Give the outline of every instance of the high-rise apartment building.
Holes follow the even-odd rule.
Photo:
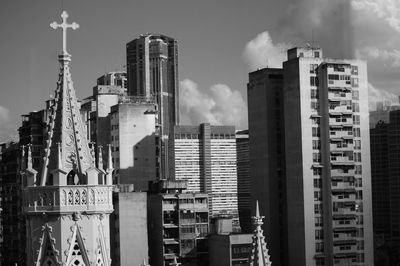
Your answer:
[[[278,180],[278,192],[281,185],[287,197],[284,206],[287,214],[286,229],[280,232],[281,238],[287,238],[287,261],[282,261],[281,265],[373,265],[372,205],[371,198],[371,178],[369,140],[368,95],[367,68],[365,62],[357,60],[335,60],[322,58],[322,49],[307,47],[288,49],[288,59],[283,65],[283,85],[279,91],[279,85],[273,89],[273,83],[264,87],[271,96],[267,96],[265,106],[276,95],[275,111],[266,115],[264,121],[249,111],[249,122],[250,138],[253,144],[252,131],[263,130],[267,137],[266,142],[270,144],[273,137],[282,144],[275,143],[276,148],[266,147],[268,157],[284,152],[284,177],[281,184]],[[265,188],[260,180],[264,178],[267,185],[276,182],[270,179],[275,175],[262,177],[252,175],[255,181],[254,194],[259,196]],[[279,204],[274,204],[268,196],[260,200],[273,207],[265,214],[268,218],[279,214]],[[275,167],[268,165],[270,158],[252,163],[252,168]],[[272,70],[266,69],[264,75],[269,75]],[[251,127],[254,120],[259,127]],[[276,245],[271,238],[271,248]],[[253,104],[249,96],[249,107]],[[276,138],[278,131],[283,132]],[[271,256],[274,262],[273,252]]]
[[[234,126],[210,126],[210,124],[202,124],[199,126],[175,126],[171,143],[171,158],[174,158],[174,164],[170,166],[171,174],[175,180],[183,180],[187,182],[187,191],[206,193],[209,195],[209,201],[210,217],[222,215],[229,215],[234,217],[235,226],[239,227],[237,197],[237,180],[236,157],[236,143]]]
[[[179,102],[178,88],[179,84],[178,75],[178,45],[175,39],[159,34],[145,34],[130,42],[126,46],[127,65],[128,95],[131,96],[141,97],[154,101],[157,107],[156,126],[158,155],[157,156],[157,168],[161,169],[157,177],[163,179],[168,178],[168,173],[169,157],[168,138],[175,125],[179,124]]]
[[[193,266],[198,265],[208,265],[208,247],[206,238],[209,232],[209,222],[208,195],[204,193],[194,193],[189,191],[185,191],[186,185],[186,181],[169,181],[163,180],[152,184],[152,192],[148,194],[148,215],[149,247],[150,265],[159,266],[178,265],[171,262],[177,259],[183,265]]]

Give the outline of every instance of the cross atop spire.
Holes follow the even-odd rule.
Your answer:
[[[67,21],[68,15],[66,11],[63,11],[61,15],[62,19],[62,24],[58,24],[58,23],[54,21],[50,25],[53,29],[62,28],[63,32],[63,54],[62,54],[64,57],[69,55],[67,51],[67,29],[70,28],[74,30],[79,28],[79,24],[78,24],[74,22],[72,24],[68,24]]]

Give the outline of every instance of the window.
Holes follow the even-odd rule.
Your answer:
[[[323,226],[323,218],[321,217],[315,217],[315,226]]]
[[[320,149],[321,143],[321,141],[319,140],[312,140],[312,143],[313,149]]]
[[[313,86],[318,86],[319,84],[319,82],[318,77],[310,76],[310,85]]]
[[[317,73],[318,64],[310,64],[310,73]]]
[[[319,107],[319,103],[315,101],[312,101],[311,104],[311,108],[312,110],[316,110],[317,111]]]
[[[357,162],[361,162],[361,153],[357,153],[359,152],[355,153],[354,154],[354,161]]]
[[[315,51],[314,53],[314,57],[317,58],[321,57],[320,56],[320,52],[319,51]]]
[[[359,104],[357,103],[352,103],[352,111],[355,112],[359,112]]]
[[[359,125],[360,123],[360,116],[358,115],[353,115],[353,121],[354,125]]]
[[[315,137],[319,137],[320,135],[320,128],[318,127],[312,127],[312,136]]]
[[[316,252],[324,252],[324,243],[322,242],[318,243],[316,243]]]
[[[355,174],[361,175],[362,173],[362,166],[360,165],[356,165],[355,168]]]
[[[313,153],[313,161],[314,163],[318,163],[321,162],[321,154],[319,153]]]
[[[314,191],[314,201],[321,201],[322,199],[321,191]]]
[[[354,142],[355,144],[354,149],[358,150],[361,149],[361,140],[355,140]]]
[[[315,239],[323,240],[321,239],[325,238],[323,236],[323,231],[322,229],[318,229],[316,230],[315,231]]]
[[[314,179],[314,188],[321,188],[322,187],[322,183],[321,179]]]
[[[318,176],[322,174],[322,169],[320,168],[313,168],[313,174],[314,176]],[[317,180],[319,179],[316,179],[313,181]]]
[[[353,128],[354,137],[360,137],[360,128]]]
[[[358,66],[351,66],[351,74],[354,75],[358,75]]]
[[[318,97],[318,90],[316,89],[311,89],[311,99],[317,99]]]
[[[352,90],[352,99],[355,100],[359,100],[359,91],[357,90]]]
[[[358,78],[351,78],[351,86],[357,88],[359,87],[359,82]]]

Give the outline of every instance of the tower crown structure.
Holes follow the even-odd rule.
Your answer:
[[[111,158],[107,158],[109,162],[107,173],[97,167],[94,157],[94,151],[90,147],[86,137],[72,80],[69,67],[71,57],[66,48],[66,32],[68,28],[76,29],[80,26],[75,23],[67,24],[68,15],[64,10],[61,16],[64,21],[60,24],[54,22],[49,25],[54,29],[63,28],[63,49],[58,59],[61,65],[54,98],[49,109],[50,114],[47,123],[47,130],[48,134],[44,144],[43,168],[37,181],[36,177],[37,173],[32,167],[30,155],[31,151],[29,145],[27,161],[27,167],[23,166],[22,176],[25,185],[24,192],[24,211],[27,216],[27,261],[29,265],[111,265],[109,235],[109,215],[113,210],[111,173],[113,169]],[[102,169],[102,162],[97,163]]]
[[[253,237],[252,250],[250,256],[249,265],[252,266],[270,266],[273,264],[272,263],[269,258],[268,251],[267,246],[266,248],[265,238],[263,235],[263,231],[260,227],[264,224],[263,223],[264,216],[260,216],[258,201],[256,203],[256,215],[252,217],[252,220],[254,228],[254,233]]]

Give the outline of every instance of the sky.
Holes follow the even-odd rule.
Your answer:
[[[303,46],[308,43],[319,45],[324,51],[324,56],[332,58],[356,58],[368,61],[370,102],[385,100],[396,101],[400,82],[399,73],[400,66],[400,0],[201,0],[149,0],[143,1],[121,0],[37,0],[2,0],[0,17],[0,142],[15,138],[21,122],[20,115],[44,108],[44,103],[55,90],[59,67],[57,57],[62,47],[61,30],[52,30],[49,25],[53,21],[61,22],[60,14],[63,9],[69,13],[68,21],[80,23],[80,29],[68,32],[68,52],[72,55],[71,72],[77,94],[81,99],[90,95],[98,77],[109,71],[124,70],[125,60],[125,44],[146,32],[161,33],[177,39],[179,44],[179,68],[181,124],[197,124],[203,122],[225,125],[235,124],[238,129],[247,128],[247,107],[246,86],[249,72],[265,67],[280,67],[286,59],[286,49],[296,46]]]

